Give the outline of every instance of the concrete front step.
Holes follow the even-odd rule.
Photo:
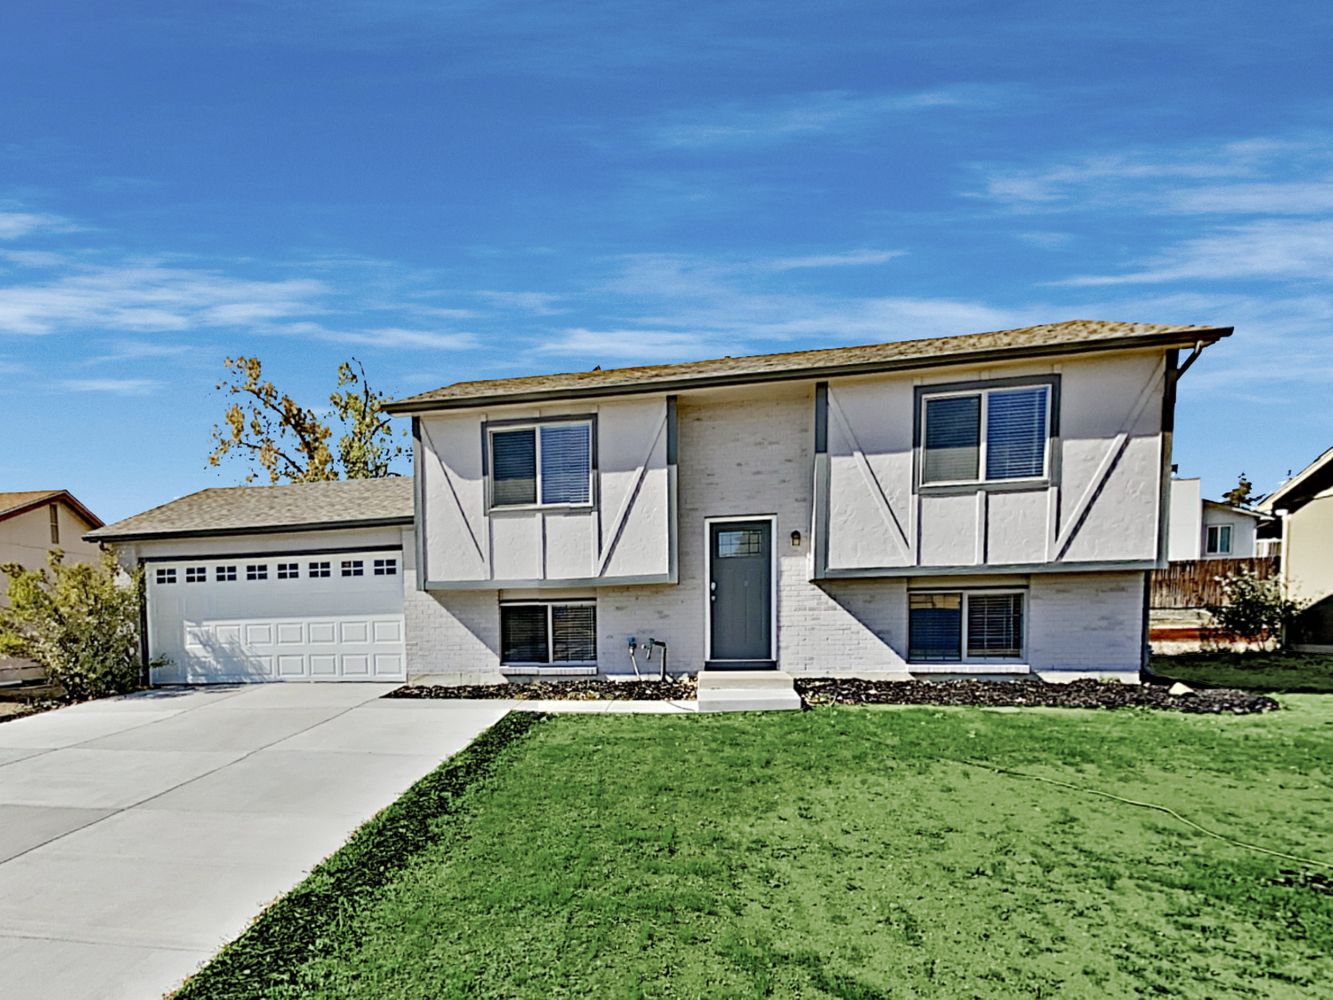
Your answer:
[[[698,711],[703,712],[725,712],[781,710],[798,710],[801,706],[800,696],[795,692],[792,677],[783,671],[771,670],[746,671],[702,670],[698,676]]]

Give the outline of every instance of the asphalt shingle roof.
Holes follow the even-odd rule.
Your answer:
[[[1198,340],[1211,342],[1230,334],[1233,328],[1075,320],[1018,329],[854,347],[834,348],[650,366],[554,374],[496,380],[460,382],[393,402],[387,410],[400,413],[497,403],[621,394],[628,392],[678,390],[739,383],[907,369],[1017,357],[1153,346],[1187,346]]]
[[[118,541],[157,538],[191,537],[291,530],[313,530],[411,522],[413,515],[413,481],[409,476],[384,479],[339,481],[281,485],[206,489],[183,497],[89,533],[85,538],[92,541]]]
[[[0,492],[0,519],[17,515],[47,503],[59,502],[65,504],[94,528],[100,528],[103,522],[68,491],[64,489],[49,490],[17,491]]]

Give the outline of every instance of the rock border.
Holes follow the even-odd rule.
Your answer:
[[[1203,689],[1172,694],[1167,686],[1148,683],[1136,685],[1113,681],[1079,680],[1061,684],[1032,679],[1000,681],[955,680],[947,681],[894,681],[847,678],[797,678],[794,686],[806,704],[815,707],[830,705],[893,705],[1080,708],[1089,709],[1144,708],[1196,714],[1253,714],[1280,709],[1279,703],[1270,697],[1233,689]]]
[[[676,681],[612,681],[597,679],[562,681],[535,681],[522,683],[460,686],[426,685],[403,685],[382,697],[394,699],[435,699],[593,701],[694,701],[697,697],[697,681],[690,676]]]

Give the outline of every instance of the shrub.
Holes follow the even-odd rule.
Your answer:
[[[106,551],[98,564],[65,563],[59,550],[50,552],[47,568],[28,570],[13,562],[0,567],[9,578],[9,608],[0,608],[0,650],[33,659],[45,670],[49,682],[61,684],[70,699],[80,700],[133,690],[141,684],[139,617],[142,571],[127,573],[119,566],[113,553]]]
[[[1222,632],[1230,639],[1266,646],[1275,646],[1281,643],[1286,629],[1303,609],[1303,605],[1287,596],[1279,579],[1275,577],[1261,579],[1251,571],[1242,570],[1221,580],[1223,598],[1220,603],[1207,605],[1206,609],[1213,617]]]

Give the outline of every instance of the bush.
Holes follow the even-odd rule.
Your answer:
[[[1242,570],[1221,580],[1223,599],[1221,603],[1206,606],[1222,632],[1230,639],[1266,646],[1280,645],[1286,629],[1303,609],[1303,605],[1287,596],[1279,579],[1274,577],[1262,579],[1249,570]]]
[[[0,608],[0,651],[33,659],[45,670],[49,682],[62,685],[69,699],[80,700],[129,691],[139,687],[142,674],[139,627],[142,572],[126,573],[108,551],[97,564],[65,563],[59,549],[50,552],[47,569],[28,570],[13,562],[0,567],[9,578],[9,608]]]

